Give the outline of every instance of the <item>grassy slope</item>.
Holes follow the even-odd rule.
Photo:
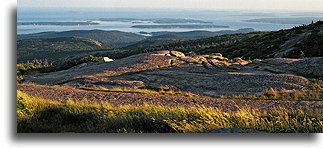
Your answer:
[[[316,113],[299,110],[293,111],[281,108],[276,109],[271,112],[264,112],[249,108],[242,108],[236,112],[224,112],[218,109],[199,107],[186,108],[182,107],[167,107],[150,105],[138,106],[124,106],[114,107],[104,103],[100,104],[86,101],[80,102],[66,101],[68,102],[60,102],[35,98],[18,91],[17,102],[17,128],[19,133],[30,132],[120,132],[124,133],[135,132],[208,132],[220,128],[230,128],[253,129],[269,132],[323,132],[323,113]]]

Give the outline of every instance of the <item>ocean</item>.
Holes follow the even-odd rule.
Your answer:
[[[144,32],[172,31],[177,32],[181,32],[197,30],[215,31],[226,30],[235,30],[243,28],[252,28],[258,31],[272,31],[291,28],[295,26],[312,23],[312,21],[323,20],[322,12],[273,11],[237,10],[213,10],[191,9],[172,9],[120,8],[39,8],[18,7],[17,10],[17,34],[25,34],[52,31],[85,30],[99,29],[104,30],[114,30],[137,33]],[[179,27],[161,28],[133,28],[134,25],[184,25],[190,24],[196,25],[196,23],[186,22],[179,23],[177,22],[157,23],[150,20],[159,19],[161,18],[174,19],[186,19],[204,21],[213,24],[211,25],[228,26],[227,28],[211,28],[183,28]],[[90,22],[97,23],[94,25],[52,25],[53,22]],[[37,24],[37,22],[46,22],[49,24]],[[104,19],[102,18],[110,20],[108,21],[101,21]]]

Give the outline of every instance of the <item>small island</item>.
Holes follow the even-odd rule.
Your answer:
[[[95,25],[99,25],[99,23],[91,22],[92,21],[87,21],[85,22],[18,22],[17,25],[48,25],[63,26],[84,26]]]
[[[148,19],[130,18],[101,18],[98,20],[102,21],[115,22],[115,21],[120,22],[125,22],[142,23],[143,21],[146,22],[150,22],[158,24],[187,24],[191,23],[198,24],[212,24],[212,22],[205,21],[193,19],[177,18],[156,18]]]
[[[256,19],[244,20],[247,22],[267,23],[282,24],[309,24],[313,21],[315,22],[321,20],[323,20],[323,17],[292,17],[290,18],[260,18]]]

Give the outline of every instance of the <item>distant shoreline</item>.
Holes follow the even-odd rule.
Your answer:
[[[196,29],[213,28],[230,28],[229,26],[215,25],[133,25],[135,26],[131,26],[131,28],[137,28],[154,29],[158,28],[165,29],[182,28],[189,29]]]
[[[86,22],[18,22],[17,25],[48,25],[63,26],[82,26],[95,25],[99,25],[99,23],[97,23],[88,21]]]
[[[321,20],[323,20],[323,17],[298,17],[294,18],[261,18],[245,20],[245,22],[251,22],[264,23],[281,24],[307,24],[313,22],[311,21],[315,22]]]

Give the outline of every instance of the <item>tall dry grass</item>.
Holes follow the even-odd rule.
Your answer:
[[[75,102],[71,101],[61,102],[32,97],[18,91],[17,100],[17,129],[19,133],[28,132],[67,132],[94,133],[98,132],[129,133],[144,133],[177,132],[181,133],[200,132],[208,132],[220,128],[229,128],[252,129],[267,132],[316,133],[323,132],[323,113],[312,112],[301,110],[290,110],[282,108],[273,109],[271,112],[260,111],[252,108],[244,107],[235,112],[225,112],[220,109],[197,107],[184,108],[179,106],[175,107],[167,107],[155,105],[131,106],[128,105],[115,107],[105,103],[97,103],[86,101]]]

